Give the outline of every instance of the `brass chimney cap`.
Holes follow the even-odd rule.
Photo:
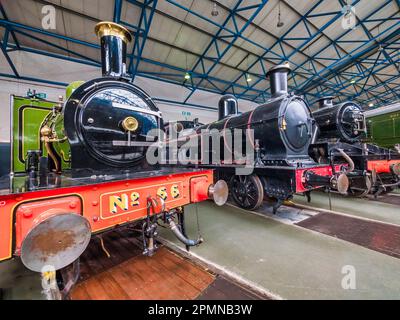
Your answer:
[[[124,27],[116,23],[107,21],[102,21],[104,22],[99,22],[95,27],[95,31],[96,35],[100,38],[104,36],[110,35],[119,37],[120,38],[126,43],[127,43],[132,41],[132,36],[130,32]]]

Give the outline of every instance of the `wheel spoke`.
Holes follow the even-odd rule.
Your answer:
[[[248,194],[249,199],[250,197],[255,203],[256,201],[256,199],[250,194]]]
[[[232,191],[232,196],[236,203],[241,207],[249,210],[253,210],[259,207],[263,192],[259,179],[256,175],[250,175],[242,176],[238,175],[233,177],[231,181]]]

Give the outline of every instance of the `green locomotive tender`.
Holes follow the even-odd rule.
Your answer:
[[[368,137],[369,141],[382,147],[389,148],[393,148],[400,149],[400,102],[395,104],[391,105],[374,110],[367,111],[365,114],[367,119]]]

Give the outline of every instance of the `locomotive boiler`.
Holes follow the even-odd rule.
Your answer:
[[[364,114],[362,109],[358,104],[351,102],[346,102],[334,105],[333,102],[334,97],[330,96],[318,100],[319,105],[319,109],[312,114],[320,131],[319,139],[337,139],[343,142],[347,142],[351,143],[359,141],[364,137],[365,139],[366,129],[366,123]]]
[[[110,22],[100,22],[95,30],[101,41],[102,77],[84,82],[78,82],[67,88],[67,99],[51,106],[50,102],[12,97],[12,107],[13,123],[12,130],[13,142],[11,156],[13,171],[8,175],[0,178],[0,261],[19,256],[26,267],[37,272],[64,270],[73,264],[73,283],[77,278],[75,274],[80,256],[88,244],[92,234],[99,234],[120,225],[128,224],[139,225],[144,247],[144,254],[151,255],[156,251],[157,226],[164,223],[187,247],[198,245],[203,241],[200,235],[194,240],[187,238],[184,222],[184,206],[213,198],[218,205],[224,204],[228,196],[227,184],[223,181],[214,182],[214,171],[210,169],[178,168],[164,167],[149,164],[146,159],[146,151],[151,144],[158,140],[152,131],[162,128],[162,116],[150,97],[140,88],[132,84],[126,72],[126,47],[131,38],[129,31],[120,25]],[[23,116],[29,110],[29,119]]]
[[[365,195],[370,192],[376,194],[395,187],[399,185],[400,167],[400,155],[397,151],[379,147],[370,143],[366,143],[366,124],[364,112],[360,106],[353,102],[346,102],[339,104],[333,104],[333,97],[326,97],[319,100],[319,109],[313,113],[315,119],[318,126],[319,132],[317,138],[310,147],[310,154],[314,159],[320,163],[328,163],[332,161],[336,161],[350,162],[351,164],[346,173],[350,182],[349,195],[360,196]]]
[[[303,193],[322,186],[329,186],[337,188],[342,192],[347,192],[347,177],[341,174],[341,168],[328,165],[319,165],[311,159],[308,152],[315,126],[310,110],[306,102],[302,97],[287,92],[287,77],[291,70],[288,65],[278,65],[270,70],[267,74],[271,84],[271,99],[250,111],[239,115],[237,101],[233,95],[227,95],[222,97],[219,103],[219,121],[191,129],[186,133],[184,129],[180,134],[181,143],[194,138],[199,141],[199,150],[188,149],[188,154],[193,153],[197,154],[196,165],[200,167],[209,167],[216,168],[219,176],[229,182],[232,197],[238,205],[246,209],[253,210],[259,207],[264,199],[264,195],[276,199],[274,211],[286,200],[292,197],[294,193]],[[239,174],[237,168],[251,167],[251,174]],[[219,146],[213,145],[214,133],[218,133]],[[215,160],[216,151],[220,152]]]

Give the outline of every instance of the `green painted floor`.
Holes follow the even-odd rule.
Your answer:
[[[340,195],[332,193],[331,196],[332,210],[357,216],[389,223],[400,225],[400,207],[394,205],[376,201],[370,201],[364,198],[356,198],[344,197]],[[307,203],[306,198],[302,196],[296,195],[294,198],[294,202],[301,204],[318,208],[329,209],[329,198],[327,193],[319,192],[313,192],[311,195],[312,198],[311,203]]]
[[[400,260],[338,239],[317,233],[292,225],[285,224],[271,219],[255,215],[229,206],[217,207],[211,202],[197,204],[201,229],[205,242],[198,247],[191,249],[194,253],[202,258],[217,264],[285,299],[400,299]],[[355,266],[356,274],[356,289],[343,290],[341,283],[344,276],[341,269],[347,265]],[[193,237],[197,236],[196,215],[196,204],[186,208],[186,222],[188,233]],[[177,244],[178,242],[171,233],[166,230],[162,230],[163,237]]]

